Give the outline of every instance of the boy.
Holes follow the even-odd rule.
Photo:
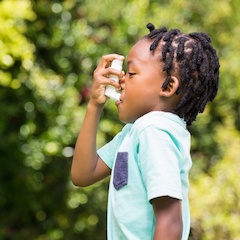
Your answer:
[[[207,102],[213,100],[216,95],[218,87],[219,67],[218,58],[215,51],[210,44],[210,39],[205,33],[198,33],[184,34],[175,29],[169,31],[165,28],[155,29],[152,24],[148,24],[149,34],[145,36],[132,47],[127,58],[127,73],[109,68],[112,60],[116,58],[123,60],[122,56],[115,54],[106,55],[102,57],[94,73],[94,78],[90,97],[85,118],[76,144],[71,173],[73,183],[78,186],[87,186],[111,175],[108,204],[108,239],[148,240],[153,239],[163,240],[188,239],[190,227],[190,218],[188,200],[188,173],[191,166],[190,147],[190,135],[185,126],[195,120],[198,113],[203,111]],[[119,119],[127,124],[115,138],[96,152],[96,137],[98,125],[104,104],[107,99],[104,93],[107,84],[122,89],[120,100],[116,102]],[[108,77],[111,73],[119,76],[120,82],[116,83]]]

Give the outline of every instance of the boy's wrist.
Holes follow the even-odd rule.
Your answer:
[[[87,109],[90,110],[95,110],[99,111],[100,110],[101,112],[104,106],[104,104],[100,104],[90,99],[88,103]]]

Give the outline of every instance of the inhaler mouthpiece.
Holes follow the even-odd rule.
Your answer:
[[[114,100],[118,100],[120,99],[120,95],[121,95],[116,89],[116,88],[110,85],[109,84],[106,88],[105,93],[106,96]],[[114,59],[112,62],[111,66],[110,67],[120,71],[122,70],[122,67],[123,61],[118,59]],[[112,74],[108,77],[117,82],[119,82],[118,76]]]

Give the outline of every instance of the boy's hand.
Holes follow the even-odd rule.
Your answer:
[[[107,101],[108,97],[105,96],[105,89],[107,85],[111,85],[115,87],[116,89],[120,89],[120,84],[109,78],[107,77],[111,74],[117,75],[120,81],[124,76],[124,72],[120,71],[110,68],[111,63],[114,59],[118,59],[123,60],[124,58],[125,57],[117,54],[110,54],[102,57],[97,67],[94,72],[94,77],[92,86],[91,90],[90,101],[93,103],[97,105],[101,105],[105,103]]]

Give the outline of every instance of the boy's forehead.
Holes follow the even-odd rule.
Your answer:
[[[144,50],[148,50],[148,52],[150,51],[150,47],[151,43],[149,40],[142,38],[144,39],[141,39],[137,42],[135,43],[131,49],[135,49],[135,48],[139,49],[137,48],[143,49],[144,47]]]
[[[136,61],[141,61],[145,62],[150,60],[154,58],[154,56],[150,50],[151,42],[146,39],[141,39],[131,48],[127,57],[127,61],[129,64]]]

